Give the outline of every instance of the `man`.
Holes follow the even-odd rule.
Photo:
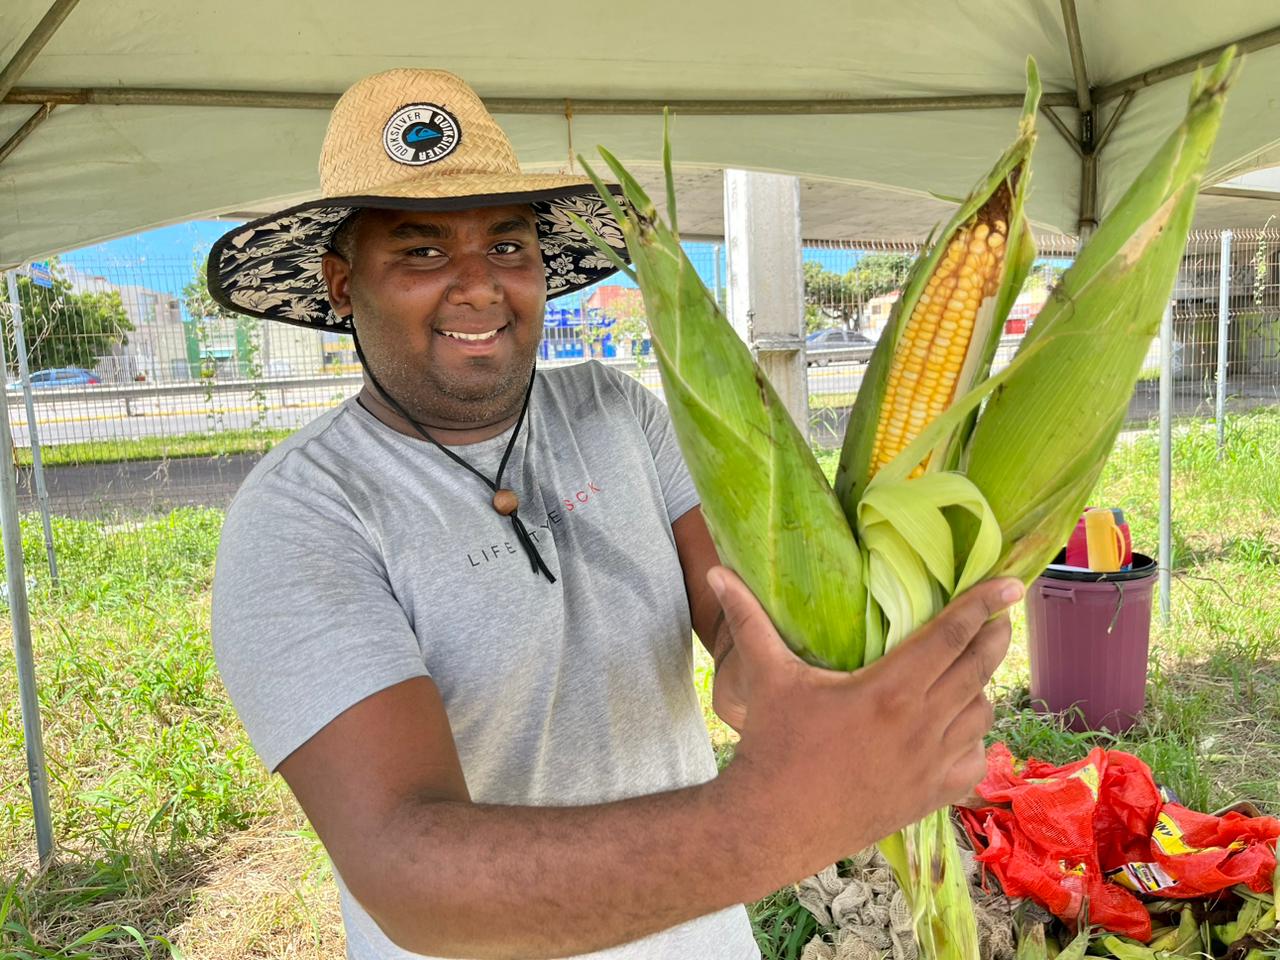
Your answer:
[[[901,650],[854,676],[814,669],[790,654],[745,586],[718,562],[663,407],[632,379],[596,363],[534,373],[545,299],[591,284],[611,270],[565,213],[574,210],[622,248],[616,223],[580,177],[521,174],[505,137],[470,88],[447,73],[398,69],[359,81],[335,106],[320,160],[324,198],[231,231],[210,254],[211,289],[222,304],[256,316],[354,332],[367,379],[362,393],[274,448],[245,483],[226,519],[214,588],[213,637],[221,673],[257,750],[286,779],[335,862],[351,958],[468,957],[748,958],[758,956],[743,906],[962,796],[983,774],[982,737],[991,720],[982,688],[1007,648],[1008,624],[998,613],[1021,594],[1016,582],[985,583],[957,602]],[[715,709],[743,735],[734,759],[718,777],[691,680],[691,625],[717,659]]]

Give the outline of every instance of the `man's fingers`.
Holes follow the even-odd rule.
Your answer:
[[[902,645],[903,653],[915,661],[920,676],[931,686],[967,651],[985,623],[1020,599],[1024,592],[1021,582],[1014,579],[1002,578],[980,583],[953,600],[932,620],[920,629]]]
[[[931,709],[940,713],[957,709],[983,690],[1006,655],[1011,637],[1011,628],[1008,613],[1002,613],[982,626],[962,654],[947,668],[930,689],[928,695]]]
[[[987,776],[987,768],[985,750],[979,740],[961,755],[948,772],[946,780],[948,790],[953,796],[953,803],[957,803],[975,795],[975,787]]]
[[[799,661],[797,657],[787,648],[764,609],[746,584],[733,572],[721,565],[708,570],[707,581],[724,610],[725,622],[733,638],[735,648],[746,663],[755,665],[777,661]]]
[[[983,738],[990,729],[994,721],[994,708],[988,699],[982,693],[972,698],[962,711],[958,713],[943,735],[944,744],[953,752],[969,749],[975,744],[981,746]]]

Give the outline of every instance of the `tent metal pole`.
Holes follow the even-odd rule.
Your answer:
[[[1088,80],[1083,47],[1078,20],[1075,0],[1060,0],[1069,51],[1076,87],[1077,106],[1083,113],[1093,109],[1090,86]]]
[[[54,542],[52,534],[48,494],[44,475],[40,442],[31,384],[21,306],[15,271],[8,271],[8,286],[10,302],[13,306],[11,316],[20,377],[22,383],[27,421],[27,435],[32,459],[33,477],[40,509],[47,557],[52,587],[56,588],[59,580]]]
[[[1042,107],[1041,112],[1048,117],[1054,127],[1073,150],[1077,156],[1083,159],[1083,152],[1077,138],[1051,108]]]
[[[1077,150],[1081,165],[1081,180],[1078,225],[1078,233],[1082,242],[1097,228],[1098,213],[1097,205],[1098,187],[1098,155],[1101,140],[1098,136],[1098,115],[1092,96],[1077,15],[1075,0],[1060,0],[1061,8],[1076,90],[1076,106],[1079,118],[1079,133],[1077,139]]]
[[[0,389],[0,529],[2,533],[9,608],[13,627],[13,638],[30,789],[32,796],[38,854],[41,864],[47,864],[53,853],[53,835],[34,662],[32,639],[17,497],[17,482],[6,392]],[[8,370],[4,336],[0,336],[0,371]],[[20,322],[12,303],[11,315]],[[16,286],[10,271],[11,290]]]
[[[1218,186],[1205,188],[1200,191],[1200,195],[1205,195],[1237,199],[1261,200],[1266,201],[1280,201],[1280,192],[1259,190],[1241,189],[1229,187]]]
[[[41,105],[29,119],[23,123],[21,127],[0,146],[0,164],[4,161],[36,128],[48,118],[53,109],[53,104],[46,103]]]
[[[1135,93],[1131,91],[1124,94],[1098,138],[1096,150],[1100,151],[1105,147],[1123,114],[1133,99]]]
[[[1272,28],[1213,47],[1162,65],[1113,83],[1094,88],[1094,96],[1096,101],[1105,103],[1127,92],[1134,92],[1172,78],[1190,73],[1203,63],[1216,60],[1227,47],[1235,44],[1240,55],[1280,45],[1280,25]]]
[[[1172,523],[1172,419],[1173,395],[1173,326],[1171,305],[1167,304],[1160,331],[1159,431],[1159,523],[1158,578],[1160,594],[1160,619],[1163,627],[1169,627],[1171,615]]]
[[[4,98],[14,86],[80,0],[55,0],[51,6],[10,60],[0,72],[0,99]]]
[[[667,108],[686,115],[725,116],[836,115],[1002,109],[1021,109],[1025,97],[1023,93],[927,97],[760,100],[700,99],[573,99],[573,115],[651,115]],[[10,104],[188,106],[331,110],[339,96],[334,93],[180,89],[133,87],[76,88],[58,87],[21,87],[10,90],[2,102]],[[483,98],[487,108],[494,114],[512,114],[564,116],[566,98]],[[1045,93],[1040,102],[1046,106],[1075,106],[1075,96],[1068,93]]]

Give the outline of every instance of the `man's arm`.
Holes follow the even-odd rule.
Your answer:
[[[990,708],[980,691],[1008,647],[1008,619],[987,620],[1007,604],[997,583],[978,586],[898,650],[855,675],[814,669],[791,655],[742,581],[718,567],[711,575],[743,673],[750,708],[735,759],[719,778],[702,785],[614,803],[570,808],[505,807],[470,803],[443,703],[433,683],[419,677],[381,691],[345,711],[286,759],[280,768],[349,888],[392,940],[409,951],[448,956],[495,957],[565,956],[633,940],[729,905],[754,900],[825,866],[962,796],[985,772],[981,738],[990,725]],[[857,733],[857,751],[827,749]]]
[[[723,609],[707,582],[707,574],[719,561],[718,554],[700,509],[696,506],[676,520],[672,527],[683,572],[695,632],[712,657],[715,665],[712,705],[717,717],[740,733],[745,722],[746,705],[743,699],[741,665],[735,652],[732,634],[727,628]]]
[[[361,702],[337,718],[282,763],[280,771],[299,800],[350,890],[391,939],[407,950],[435,955],[476,957],[555,956],[584,952],[635,939],[772,890],[764,869],[745,877],[749,837],[721,814],[712,784],[605,805],[561,808],[508,807],[471,803],[441,699],[430,679],[406,681]]]
[[[672,527],[689,602],[693,629],[718,666],[731,643],[728,632],[724,628],[724,617],[722,607],[708,584],[707,573],[721,562],[700,508],[695,506],[673,522]]]

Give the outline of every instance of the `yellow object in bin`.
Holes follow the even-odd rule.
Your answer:
[[[1108,509],[1086,511],[1084,518],[1085,522],[1088,563],[1090,569],[1099,572],[1114,572],[1119,570],[1125,553],[1125,543],[1123,534],[1116,524],[1114,514]]]

